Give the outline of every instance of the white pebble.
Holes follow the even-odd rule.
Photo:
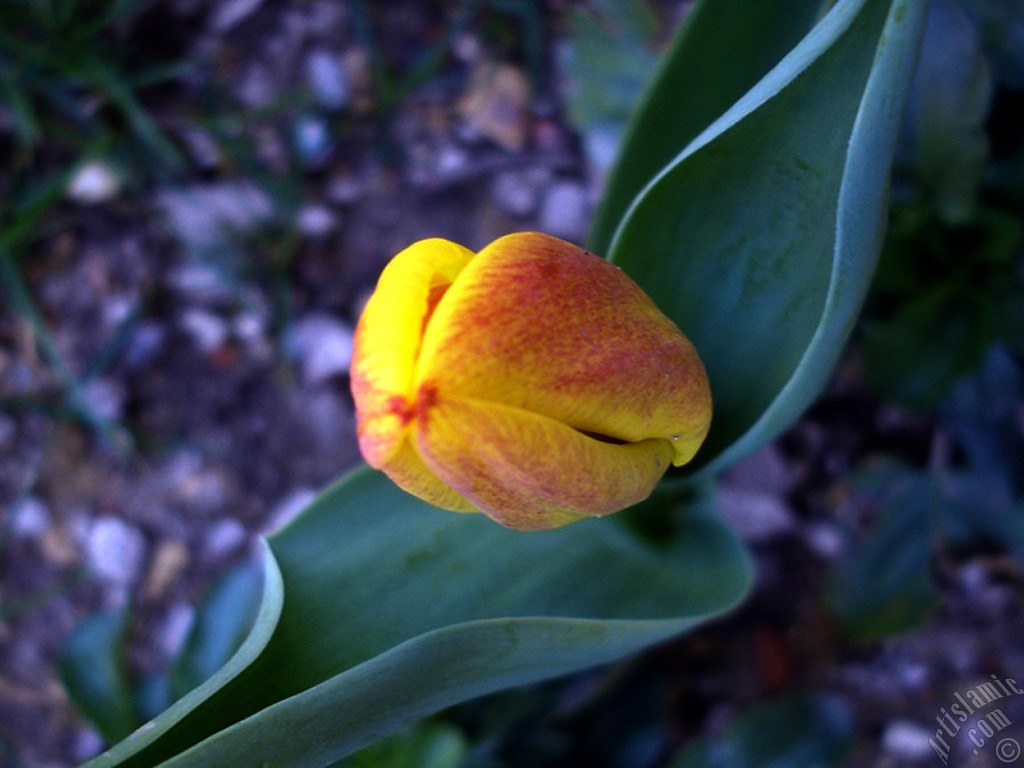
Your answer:
[[[42,536],[50,525],[50,513],[45,503],[35,496],[28,496],[17,503],[10,509],[11,519],[11,534],[16,539],[35,540]]]
[[[347,373],[351,362],[352,355],[353,333],[349,327],[330,316],[322,314],[312,314],[299,321],[293,330],[289,342],[290,350],[295,358],[301,365],[305,381],[310,384],[320,384],[334,376]]]
[[[318,49],[311,52],[306,60],[306,80],[317,102],[323,107],[329,110],[342,110],[349,102],[352,95],[352,88],[348,74],[336,54],[324,49]]]
[[[92,573],[102,580],[114,585],[124,586],[134,582],[140,574],[142,569],[146,546],[145,538],[141,531],[115,516],[104,516],[96,519],[89,528],[86,544],[87,561]]]
[[[570,182],[560,182],[555,184],[548,190],[540,214],[540,229],[549,234],[571,241],[580,240],[585,233],[589,212],[586,190],[581,184]]]
[[[198,347],[205,353],[211,352],[223,346],[228,338],[229,330],[227,323],[216,314],[198,309],[189,309],[181,317],[180,324],[183,330],[190,335]]]
[[[120,175],[104,162],[99,160],[92,160],[81,166],[71,178],[66,189],[66,196],[74,202],[84,205],[92,205],[102,203],[112,199],[117,195],[121,188],[122,182]]]
[[[884,751],[897,758],[910,761],[917,761],[934,755],[933,749],[929,743],[931,733],[916,723],[904,720],[895,720],[887,725],[883,733],[882,742]]]
[[[189,602],[180,602],[171,607],[160,627],[156,640],[158,646],[167,659],[175,657],[184,645],[194,620],[195,610]]]
[[[216,560],[231,554],[245,543],[247,536],[246,528],[237,520],[232,518],[226,518],[211,525],[204,536],[203,555],[211,560]]]
[[[322,238],[328,235],[336,229],[338,222],[337,216],[327,207],[320,205],[308,205],[301,210],[298,217],[298,225],[301,232],[309,238]]]

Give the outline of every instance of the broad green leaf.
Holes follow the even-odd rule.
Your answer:
[[[616,0],[604,3],[603,13],[597,18],[591,8],[576,9],[570,16],[573,31],[571,56],[565,67],[570,83],[567,107],[568,117],[584,131],[603,124],[618,123],[624,125],[634,110],[637,95],[648,80],[658,60],[648,44],[657,32],[657,25],[647,5],[641,0]]]
[[[867,324],[864,331],[864,358],[866,378],[875,391],[910,408],[926,411],[936,407],[945,397],[956,380],[975,369],[982,359],[994,335],[990,308],[985,300],[951,281],[920,292],[887,321]]]
[[[79,622],[64,641],[58,659],[58,667],[62,682],[71,699],[95,726],[107,743],[114,743],[131,733],[139,724],[125,663],[125,641],[128,613],[126,608],[94,612]]]
[[[886,464],[862,475],[859,481],[862,491],[873,485],[880,491],[882,509],[879,522],[868,538],[859,545],[850,560],[830,581],[827,591],[828,602],[848,633],[858,637],[876,638],[906,631],[919,625],[938,601],[931,582],[931,557],[943,505],[936,482],[929,474],[912,470],[893,464]]]
[[[913,69],[925,14],[925,0],[841,0],[799,45],[742,98],[694,140],[636,197],[615,234],[608,256],[636,280],[694,343],[706,365],[716,406],[709,437],[688,471],[720,469],[756,449],[790,425],[824,386],[857,317],[877,261],[887,207],[887,186],[899,121]]]
[[[971,216],[986,169],[989,146],[985,128],[994,90],[993,70],[981,49],[980,33],[970,19],[953,0],[933,0],[928,16],[920,60],[914,80],[907,109],[907,123],[911,137],[913,163],[917,178],[925,188],[941,216],[950,222],[964,222]]]
[[[175,703],[157,718],[135,731],[131,736],[87,764],[91,766],[107,766],[141,764],[156,764],[140,762],[139,753],[158,743],[163,744],[188,738],[188,731],[180,725],[188,716],[200,720],[221,711],[216,702],[210,703],[212,695],[227,686],[263,652],[280,618],[283,602],[283,585],[280,571],[275,560],[269,551],[269,547],[265,547],[262,598],[253,629],[231,659],[208,680]]]
[[[470,749],[467,739],[458,728],[443,723],[423,722],[415,725],[378,742],[348,759],[337,764],[337,768],[458,768],[464,764]]]
[[[184,647],[174,662],[171,677],[173,697],[178,699],[209,678],[234,655],[250,631],[260,606],[263,575],[258,567],[251,563],[244,563],[230,571],[215,582],[201,601]]]
[[[799,693],[782,697],[759,705],[740,716],[720,738],[702,739],[692,744],[671,764],[671,768],[837,768],[844,762],[854,739],[854,723],[848,708],[834,696],[817,693]]]
[[[810,29],[822,4],[822,0],[699,0],[687,17],[633,116],[593,224],[587,247],[599,254],[607,254],[613,235],[633,199],[695,137],[721,115],[789,52]],[[603,58],[599,51],[602,41],[589,16],[578,17],[578,80],[586,89],[573,103],[573,118],[584,124],[594,123],[596,110],[581,111],[583,106],[609,99],[607,92],[620,93],[615,87],[608,89],[609,73],[594,77],[583,70],[621,61],[625,51],[635,55],[630,75],[647,68],[637,41],[644,28],[621,21],[614,28],[623,29],[624,42],[615,42],[610,31],[605,33]],[[610,82],[614,85],[631,83],[620,70]]]
[[[416,719],[466,699],[602,664],[681,632],[737,604],[749,586],[750,568],[742,546],[724,524],[698,503],[680,511],[674,538],[661,544],[644,544],[613,521],[595,519],[558,530],[525,534],[504,529],[480,515],[459,515],[434,509],[397,489],[381,474],[361,468],[327,491],[290,525],[270,539],[269,572],[280,567],[284,599],[278,622],[266,603],[252,635],[227,668],[91,766],[217,767],[242,765],[321,766],[329,764]]]

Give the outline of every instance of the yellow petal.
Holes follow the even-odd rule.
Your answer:
[[[426,327],[416,374],[417,387],[428,381],[442,401],[485,401],[527,411],[575,430],[630,443],[659,438],[672,444],[672,463],[679,465],[691,459],[708,431],[711,413],[710,391],[705,371],[691,343],[628,276],[608,262],[559,239],[537,233],[519,233],[494,241],[465,266]],[[504,462],[501,469],[528,483],[528,474]],[[440,460],[426,462],[445,479]],[[443,451],[448,460],[457,461],[458,450]],[[466,497],[479,504],[477,497],[456,485]],[[495,487],[509,487],[507,480],[495,478]],[[464,436],[457,444],[464,447],[473,442]],[[575,468],[558,466],[557,472],[573,472]],[[572,457],[560,455],[550,461],[567,461]],[[436,457],[442,449],[431,441]],[[528,461],[531,471],[544,469]]]
[[[398,254],[385,268],[358,324],[354,342],[351,382],[357,417],[357,430],[362,453],[371,466],[382,469],[399,450],[406,439],[409,425],[415,414],[414,391],[414,373],[425,326],[443,294],[474,255],[468,249],[446,240],[431,239],[418,242]]]
[[[382,468],[393,482],[407,492],[437,507],[458,512],[475,512],[479,511],[474,505],[454,490],[446,485],[426,466],[411,439],[406,439]]]
[[[427,466],[448,485],[482,511],[505,526],[525,530],[556,528],[583,518],[615,512],[647,497],[670,463],[674,452],[669,441],[658,438],[625,444],[605,443],[546,417],[504,405],[430,395],[416,423],[416,444]]]

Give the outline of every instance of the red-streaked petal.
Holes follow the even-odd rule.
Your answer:
[[[611,513],[646,499],[671,462],[673,451],[669,440],[653,439],[624,444],[604,443],[547,417],[495,403],[445,398],[442,394],[420,415],[415,430],[417,447],[427,466],[445,483],[486,514],[508,527],[526,530],[555,528],[586,517]]]
[[[382,468],[402,444],[415,411],[413,379],[424,331],[432,312],[446,289],[475,255],[468,249],[446,240],[428,239],[414,244],[396,256],[383,271],[375,291],[367,303],[355,334],[351,375],[352,394],[355,400],[360,447],[366,461],[375,468]]]
[[[456,491],[444,484],[424,463],[411,439],[406,439],[392,455],[382,469],[394,483],[409,493],[435,506],[457,512],[475,512],[479,511],[475,506]]]
[[[429,380],[442,399],[489,401],[531,412],[574,429],[630,443],[656,438],[671,442],[674,462],[677,466],[691,459],[709,429],[711,410],[710,391],[704,369],[692,345],[631,279],[615,266],[566,242],[537,232],[505,236],[486,247],[464,268],[427,326],[416,375],[418,385]]]

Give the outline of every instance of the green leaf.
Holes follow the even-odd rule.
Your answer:
[[[686,145],[732,105],[791,50],[811,27],[823,0],[700,0],[692,9],[633,116],[594,221],[588,247],[596,253],[607,254],[614,232],[636,195],[679,154]],[[580,124],[589,125],[603,115],[596,107],[606,103],[604,118],[617,118],[615,107],[624,99],[623,88],[631,87],[631,103],[636,94],[636,76],[649,70],[640,41],[645,38],[645,25],[619,18],[611,31],[605,31],[588,16],[578,14],[575,72],[581,91],[570,103],[570,113]],[[620,66],[613,76],[603,70],[631,55],[626,76]]]
[[[914,168],[918,179],[928,191],[945,221],[964,222],[971,216],[985,172],[989,146],[985,128],[994,90],[992,67],[982,51],[979,32],[970,19],[953,0],[933,0],[928,16],[922,47],[922,52],[907,108],[907,122],[911,138]]]
[[[695,344],[707,369],[716,406],[710,434],[689,470],[716,471],[755,450],[790,425],[823,388],[857,317],[877,261],[887,207],[887,186],[899,122],[921,35],[925,9],[924,0],[847,0],[838,2],[806,38],[751,90],[693,141],[635,198],[613,238],[608,256],[634,278]]]
[[[59,674],[66,691],[79,710],[90,720],[107,743],[114,743],[131,733],[139,724],[124,658],[128,610],[122,608],[92,613],[78,623],[64,641],[58,659]]]
[[[338,768],[456,768],[463,765],[469,752],[469,746],[463,734],[455,727],[447,724],[426,722],[416,725],[382,740],[338,764]]]
[[[944,503],[939,493],[938,485],[931,475],[889,463],[861,477],[859,484],[864,491],[870,486],[880,487],[882,509],[879,524],[856,550],[852,558],[830,581],[827,591],[828,602],[848,633],[855,637],[876,638],[906,631],[919,625],[936,604],[937,598],[931,583],[931,560],[934,540],[944,512]]]
[[[574,124],[583,129],[606,125],[624,125],[634,110],[637,95],[649,78],[657,60],[649,44],[658,28],[648,7],[642,0],[618,0],[604,3],[606,13],[597,19],[591,9],[576,9],[570,16],[573,30],[571,56],[565,67],[570,84],[567,100],[567,113]]]
[[[922,410],[932,409],[943,400],[956,380],[976,368],[993,340],[995,331],[987,302],[963,290],[962,286],[951,283],[941,284],[919,295],[904,305],[890,320],[867,324],[864,333],[865,376],[876,391],[911,408]]]
[[[761,704],[740,716],[721,738],[699,740],[690,746],[671,764],[671,768],[828,768],[842,765],[852,744],[854,736],[853,719],[846,706],[834,696],[816,693],[798,693]]]
[[[232,657],[250,632],[260,606],[263,580],[262,568],[252,563],[244,563],[230,571],[215,582],[201,601],[184,647],[174,662],[171,677],[173,698],[177,699],[195,688],[210,677]]]
[[[87,764],[91,766],[136,765],[155,765],[155,762],[145,762],[139,754],[156,743],[163,745],[173,742],[180,743],[189,739],[191,732],[182,721],[189,717],[201,720],[221,711],[216,702],[210,703],[212,695],[226,687],[263,652],[280,618],[283,602],[283,585],[280,571],[268,547],[264,547],[263,590],[259,611],[252,630],[234,656],[208,680],[175,703],[157,718],[136,731],[131,736]]]
[[[716,515],[696,504],[681,513],[674,540],[656,545],[642,543],[613,521],[595,519],[554,531],[525,534],[504,529],[480,515],[459,515],[434,509],[397,489],[381,474],[361,468],[327,491],[290,525],[272,537],[267,562],[271,575],[279,565],[285,599],[278,621],[272,608],[281,604],[272,579],[252,635],[224,670],[125,742],[89,764],[93,768],[112,766],[214,767],[244,765],[325,766],[419,718],[466,699],[608,662],[688,629],[736,605],[749,587],[751,568],[741,545]]]

